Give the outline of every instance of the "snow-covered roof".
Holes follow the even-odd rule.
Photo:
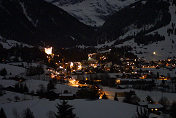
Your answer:
[[[69,93],[67,94],[62,94],[59,96],[64,96],[69,97],[75,95],[73,94]]]
[[[150,113],[149,118],[158,118],[159,116],[159,115],[152,113]]]
[[[159,104],[148,104],[148,108],[163,108],[163,105]]]
[[[142,102],[138,102],[139,105],[144,106],[148,105],[149,104],[145,101],[140,101]]]

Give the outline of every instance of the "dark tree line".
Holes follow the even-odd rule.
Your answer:
[[[14,90],[18,92],[24,93],[28,93],[29,91],[29,89],[27,85],[20,82],[20,83],[15,84]]]
[[[6,114],[5,113],[3,108],[1,108],[0,111],[0,118],[7,118]]]
[[[10,58],[13,56],[15,57],[13,60],[14,61],[20,61],[19,59],[20,57],[22,61],[28,62],[37,61],[46,60],[46,56],[45,55],[39,48],[35,47],[31,48],[27,47],[24,47],[20,45],[16,45],[16,46],[9,49],[6,49],[2,47],[1,46],[0,44],[0,54],[1,52],[0,58],[0,62],[8,61],[6,60],[12,61]]]
[[[26,74],[28,76],[40,75],[44,73],[44,68],[41,66],[34,67],[32,66],[28,68]]]
[[[170,5],[168,1],[151,0],[147,0],[145,4],[144,4],[140,1],[139,1],[124,8],[120,10],[108,18],[106,22],[104,24],[99,30],[97,38],[101,40],[107,41],[108,40],[114,40],[128,32],[130,28],[128,27],[132,26],[131,27],[139,29],[140,28],[144,28],[144,29],[143,34],[146,34],[157,29],[166,25],[170,23],[171,19],[171,16],[169,12],[169,5]],[[151,24],[154,26],[148,29],[144,27],[148,26],[146,25],[151,25]],[[136,35],[135,33],[134,36]]]
[[[7,71],[4,67],[1,71],[0,69],[0,76],[6,76],[7,75]]]
[[[74,109],[72,105],[69,105],[67,101],[63,100],[60,104],[57,104],[56,109],[57,107],[57,112],[54,114],[55,118],[79,118],[75,116],[77,115],[74,113],[73,112]],[[30,108],[26,108],[22,113],[21,115],[17,113],[17,112],[16,110],[14,114],[15,116],[13,117],[20,118],[35,118],[34,114],[33,113]],[[5,113],[3,108],[1,108],[0,111],[0,118],[7,118],[6,113]]]
[[[134,59],[138,57],[136,56],[132,53],[130,51],[133,49],[129,46],[123,46],[120,48],[112,48],[110,54],[107,55],[107,59],[108,57],[107,61],[112,61],[113,64],[121,64],[121,62],[120,58],[127,58]]]
[[[157,33],[153,34],[152,36],[152,34],[148,35],[142,35],[140,34],[136,36],[134,41],[139,45],[142,44],[146,45],[151,43],[160,41],[165,40],[165,37],[163,36],[161,36]]]

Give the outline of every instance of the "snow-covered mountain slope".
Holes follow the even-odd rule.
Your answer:
[[[130,46],[134,49],[133,50],[132,52],[138,56],[139,58],[143,58],[147,60],[154,60],[167,59],[167,58],[176,56],[176,19],[176,5],[172,4],[170,1],[169,12],[171,15],[171,20],[169,24],[158,29],[153,31],[146,34],[144,35],[147,36],[157,34],[164,37],[165,39],[160,41],[152,42],[146,45],[147,44],[138,44],[135,42],[135,38],[133,38],[130,40],[124,41],[123,43],[119,44],[115,43],[115,41],[107,42],[105,44],[97,45],[96,48],[100,48],[108,46],[111,47],[115,47]],[[125,37],[133,35],[134,33],[138,33],[141,29],[132,29],[123,35],[118,39],[116,41],[120,39],[122,40],[126,38]]]
[[[115,12],[122,8],[131,4],[137,1],[138,0],[65,0],[47,0],[45,1],[51,2],[55,5],[63,9],[68,12],[72,15],[76,17],[82,22],[88,25],[95,26],[100,26],[104,23],[107,16],[110,15]]]
[[[8,49],[13,48],[11,47],[16,47],[18,45],[24,47],[32,48],[33,46],[20,42],[13,40],[8,40],[4,39],[0,34],[0,47],[2,45],[3,48]]]

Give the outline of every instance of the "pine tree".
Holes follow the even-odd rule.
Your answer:
[[[3,109],[4,108],[1,108],[0,113],[0,118],[7,118],[5,113]]]
[[[19,89],[21,90],[18,91],[23,92],[24,92],[24,86],[20,81],[19,85]]]
[[[171,118],[176,118],[176,102],[174,102],[171,106],[169,111],[170,113]]]
[[[102,97],[102,99],[108,99],[105,93],[104,93]]]
[[[16,83],[15,86],[15,90],[17,91],[21,90],[20,89],[19,83]]]
[[[115,101],[118,101],[117,93],[116,91],[114,98]]]
[[[47,91],[49,91],[53,89],[55,89],[55,85],[53,81],[51,80],[50,80],[47,86]]]
[[[159,72],[157,72],[157,79],[158,79],[160,75],[159,76]]]
[[[14,97],[14,98],[16,102],[20,100],[21,99],[17,96]]]
[[[144,108],[140,107],[140,111],[138,107],[137,106],[137,113],[136,118],[149,118],[149,114],[150,114],[146,108]]]
[[[75,118],[76,116],[73,112],[73,108],[74,110],[73,106],[69,105],[67,101],[64,100],[60,103],[62,104],[57,104],[57,106],[56,106],[58,110],[56,114],[55,113],[56,118]]]
[[[21,118],[35,118],[32,111],[28,108],[24,111],[23,117]]]
[[[148,103],[153,104],[154,103],[153,99],[149,96],[147,96],[146,99],[148,102]]]
[[[6,76],[7,74],[7,72],[5,68],[3,68],[0,72],[1,77],[2,76]]]
[[[28,94],[29,90],[26,84],[24,86],[24,92],[27,92]]]

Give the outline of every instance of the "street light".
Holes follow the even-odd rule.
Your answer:
[[[156,55],[156,52],[153,52],[153,55]]]

